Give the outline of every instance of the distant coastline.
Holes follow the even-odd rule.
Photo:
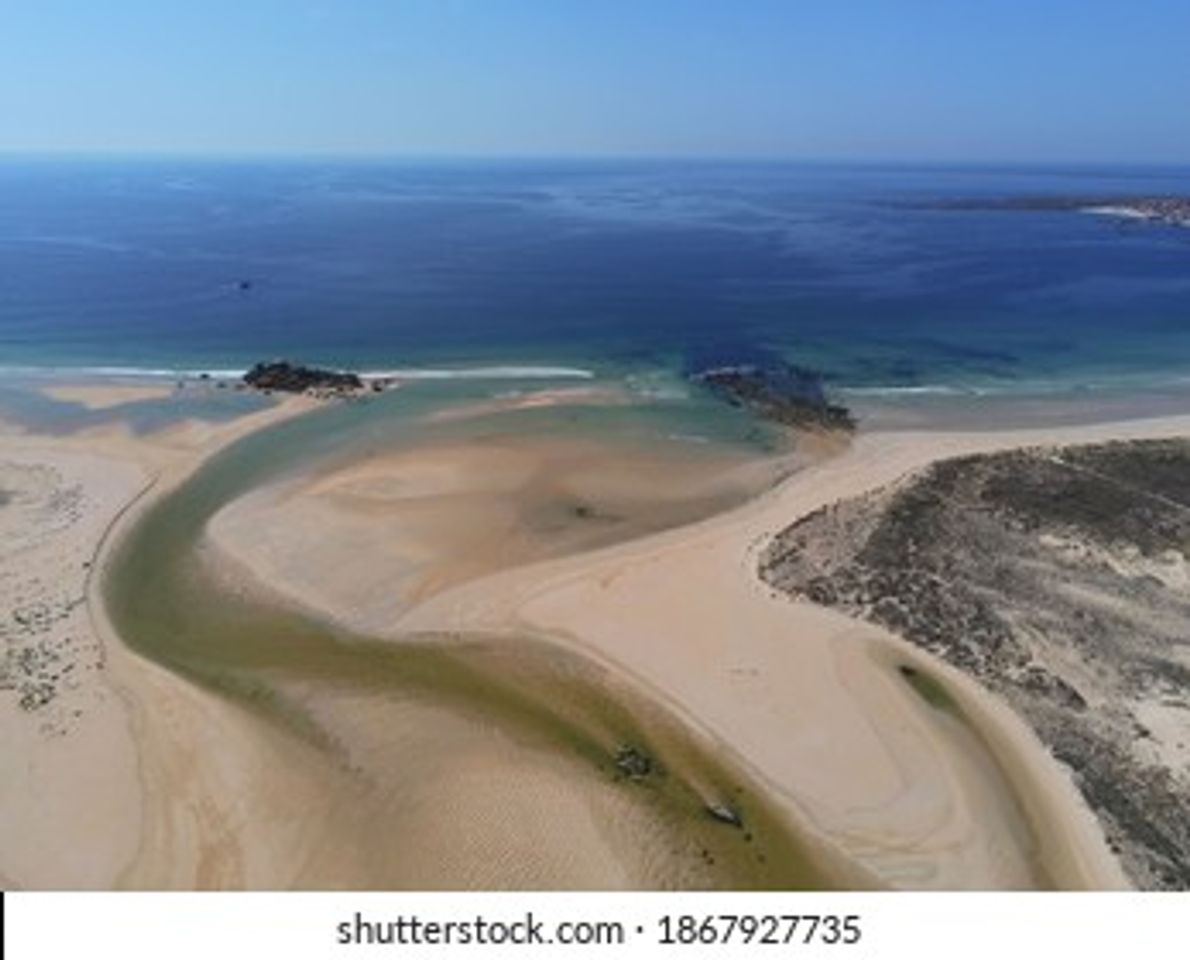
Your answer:
[[[933,202],[927,205],[929,209],[965,211],[1075,212],[1099,215],[1127,221],[1134,221],[1190,228],[1190,196],[1112,195],[1093,196],[1038,195],[996,198],[949,199]]]
[[[1185,232],[1154,220],[1183,213],[1147,202],[1190,195],[1190,172],[1067,171],[638,164],[364,167],[261,164],[249,178],[231,166],[118,165],[118,185],[65,164],[16,170],[0,330],[0,532],[14,548],[0,557],[0,630],[12,643],[0,696],[10,740],[0,830],[0,876],[26,887],[1093,889],[1169,885],[1185,876],[1158,855],[1136,869],[1145,819],[1085,792],[1037,735],[1082,728],[1035,725],[1013,688],[895,633],[899,622],[758,573],[772,543],[786,545],[830,514],[878,526],[901,489],[947,500],[919,478],[950,458],[1037,446],[1190,436],[1190,338]],[[1179,750],[1180,713],[1128,690],[1142,731],[1113,726],[1113,750]],[[1020,675],[1062,710],[1092,712],[1098,687],[1067,662]],[[1099,556],[1124,564],[1127,600],[1186,574],[1171,553],[1148,565],[1110,543]],[[1034,560],[1076,545],[1045,511],[1038,530],[992,531]],[[874,558],[906,607],[919,600],[909,561],[889,551]],[[829,530],[806,547],[846,566],[851,541]],[[274,368],[256,391],[242,381],[254,362],[278,357],[307,369]],[[925,539],[956,554],[985,541],[947,528]],[[1041,196],[1052,206],[1004,209],[986,198]],[[1082,500],[1043,473],[1038,499]],[[990,463],[988,476],[1015,492],[1023,475]],[[1154,222],[1123,230],[1087,209]],[[1162,818],[1171,821],[1165,792],[1145,788]],[[1074,622],[1078,603],[1041,606]],[[972,510],[971,529],[1005,516]]]
[[[675,375],[768,356],[821,372],[830,389],[997,389],[1061,379],[1175,375],[1190,364],[1190,336],[1185,329],[1185,266],[1169,228],[1105,231],[1105,217],[1072,215],[1081,207],[1130,206],[1190,196],[1190,170],[1090,169],[633,162],[398,164],[260,162],[249,177],[235,164],[177,159],[148,164],[109,162],[100,177],[84,162],[64,160],[12,170],[10,228],[3,236],[7,292],[0,306],[0,377],[57,366],[85,374],[238,377],[256,360],[281,356],[305,363],[410,379]],[[1002,198],[1037,198],[1072,212],[1071,217],[1007,216]],[[966,208],[942,217],[938,205]]]

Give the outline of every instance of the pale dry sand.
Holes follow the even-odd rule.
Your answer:
[[[82,405],[89,410],[97,410],[108,409],[146,400],[164,399],[173,395],[176,389],[173,385],[159,384],[82,384],[60,383],[41,388],[41,392],[53,399]]]
[[[205,816],[202,796],[214,791],[222,804],[243,789],[246,778],[220,779],[218,771],[234,762],[220,746],[222,737],[251,744],[254,730],[224,704],[133,655],[111,636],[94,592],[96,562],[115,524],[148,500],[146,493],[174,485],[218,447],[265,424],[308,408],[300,400],[225,424],[183,423],[150,437],[137,436],[122,427],[99,427],[60,438],[19,432],[0,432],[0,536],[0,615],[5,618],[0,720],[5,745],[0,754],[0,881],[6,889],[103,888],[130,885],[195,887],[210,861],[196,825]],[[240,769],[258,773],[247,761]]]
[[[344,751],[334,756],[129,651],[114,634],[86,563],[106,554],[117,533],[217,450],[248,432],[313,406],[299,399],[229,424],[187,423],[147,437],[107,426],[56,439],[17,433],[0,436],[6,548],[0,559],[3,607],[28,599],[8,583],[20,570],[42,575],[43,584],[90,601],[63,624],[93,656],[94,668],[44,709],[23,710],[16,689],[2,691],[5,749],[0,760],[0,880],[7,889],[108,888],[163,889],[525,887],[636,888],[673,879],[667,835],[658,833],[647,810],[583,761],[562,757],[547,743],[525,743],[492,724],[428,702],[282,684],[282,695],[297,698]],[[680,873],[692,887],[709,883],[703,863],[694,859]],[[85,659],[73,654],[62,661],[81,671]]]
[[[353,533],[360,541],[396,501],[477,496],[487,524],[524,491],[525,462],[484,459],[478,471],[469,450],[438,451],[424,459],[373,464],[253,495],[236,504],[235,536],[216,522],[213,539],[263,586],[346,622],[382,625],[395,642],[413,630],[546,638],[668,706],[707,742],[766,784],[787,815],[888,885],[916,888],[1121,887],[1125,881],[1075,790],[1020,721],[966,678],[878,629],[770,593],[756,575],[757,554],[771,534],[824,503],[871,489],[943,456],[1031,444],[1190,434],[1190,418],[1036,432],[864,434],[844,454],[808,468],[747,505],[688,526],[585,552],[535,561],[539,546],[407,589],[391,574],[407,557],[373,567],[370,596],[358,592],[367,567],[341,568],[308,551],[280,563],[250,549],[252,522],[281,509],[323,534],[356,510],[370,520]],[[402,875],[428,886],[633,886],[649,878],[626,867],[641,830],[609,834],[608,825],[633,814],[580,770],[428,704],[387,706],[341,694],[310,701],[352,751],[353,763],[334,769],[314,747],[129,652],[111,635],[92,579],[64,581],[66,592],[87,588],[92,623],[70,622],[101,649],[103,667],[68,695],[87,706],[64,733],[52,733],[31,713],[5,708],[0,877],[6,887],[236,887],[401,885]],[[148,439],[107,428],[64,439],[0,436],[0,458],[17,471],[47,467],[85,493],[81,519],[61,528],[37,520],[42,554],[35,564],[8,548],[0,559],[4,573],[74,564],[99,549],[114,517],[129,524],[157,492],[170,488],[229,440],[296,411],[292,404],[223,425],[188,425]],[[448,764],[436,741],[420,748],[410,798],[368,788],[355,772],[400,729],[415,737],[439,730],[459,760]],[[960,700],[970,727],[932,711],[901,681],[895,667],[926,663]],[[421,575],[474,549],[467,523],[452,529],[445,509],[440,526],[420,532]],[[400,799],[404,839],[378,829]],[[641,488],[608,478],[598,489],[630,500]],[[508,813],[530,803],[544,814],[530,827]],[[453,822],[482,826],[459,836]],[[320,589],[294,591],[302,576]],[[479,475],[491,489],[473,493]]]
[[[100,537],[120,509],[143,489],[147,478],[138,466],[71,450],[47,449],[9,441],[0,442],[0,488],[6,496],[0,511],[0,637],[4,644],[0,673],[0,726],[5,736],[0,758],[0,874],[5,886],[108,885],[113,864],[126,857],[136,840],[137,796],[126,788],[135,781],[136,754],[121,701],[106,677],[106,652],[90,628],[85,601],[86,583]]]
[[[757,555],[770,535],[823,504],[877,487],[941,457],[1028,445],[1190,434],[1190,417],[1058,430],[968,433],[892,433],[861,436],[847,453],[797,474],[779,488],[745,507],[692,526],[590,553],[501,572],[440,592],[390,625],[389,636],[425,630],[476,631],[543,636],[634,678],[771,786],[793,817],[893,886],[916,888],[1117,888],[1127,882],[1076,790],[1024,724],[970,680],[885,632],[813,606],[793,603],[770,592],[755,575]],[[924,665],[945,680],[972,724],[968,728],[933,711],[899,678],[898,664]],[[359,613],[327,600],[336,590],[331,576],[320,599],[327,613],[345,618]]]
[[[427,421],[441,423],[532,409],[541,409],[571,406],[617,406],[631,403],[631,398],[624,390],[608,387],[572,387],[543,390],[510,392],[483,402],[456,406],[432,413],[427,416]]]
[[[672,443],[660,450],[635,442],[506,434],[477,441],[423,441],[402,451],[369,457],[326,472],[303,475],[253,492],[219,511],[208,528],[217,567],[227,565],[227,556],[246,566],[279,593],[362,632],[385,631],[412,605],[453,585],[499,571],[620,541],[717,513],[771,485],[787,463],[716,452],[705,445]]]

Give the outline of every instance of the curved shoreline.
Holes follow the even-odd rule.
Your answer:
[[[1099,888],[1124,886],[1123,876],[1077,792],[1022,721],[970,679],[890,635],[827,611],[774,598],[755,573],[755,559],[767,538],[815,506],[872,488],[944,456],[1044,443],[1190,434],[1190,416],[1027,432],[862,434],[850,450],[793,477],[744,505],[694,524],[580,554],[498,572],[450,588],[410,610],[388,631],[392,640],[462,631],[488,637],[537,636],[598,666],[621,687],[662,705],[715,754],[723,746],[794,822],[809,823],[825,850],[841,846],[867,876],[898,887],[1029,886],[1019,871],[1033,856],[1054,886]],[[279,791],[302,791],[327,770],[314,749],[125,649],[105,616],[95,575],[143,513],[235,438],[286,414],[273,410],[225,427],[202,452],[170,454],[157,462],[158,488],[124,507],[106,529],[86,588],[90,606],[110,657],[110,677],[136,727],[142,796],[148,803],[141,831],[142,848],[122,873],[121,885],[139,887],[276,885],[279,874],[298,878],[325,839],[293,825],[251,823],[252,844],[242,845],[246,809],[277,807]],[[979,789],[968,774],[953,779],[954,746],[945,746],[916,693],[889,678],[907,659],[943,676],[1026,815],[1028,833],[1014,867],[979,832]],[[926,765],[926,810],[908,803],[897,755]],[[353,793],[338,780],[306,797],[327,817]],[[879,747],[864,731],[898,726],[892,746]],[[850,750],[869,778],[839,767],[837,754]],[[660,650],[641,643],[641,637],[663,638]],[[939,784],[958,784],[949,798]]]
[[[946,434],[870,434],[859,437],[850,452],[788,479],[781,487],[724,516],[586,556],[497,575],[432,600],[409,615],[397,628],[440,626],[469,627],[513,622],[556,631],[579,649],[596,650],[688,706],[688,710],[746,752],[762,770],[777,771],[781,792],[813,811],[824,833],[836,838],[860,827],[863,818],[846,814],[855,801],[856,784],[839,771],[823,780],[818,797],[805,772],[830,761],[809,749],[798,764],[775,752],[762,733],[780,718],[797,725],[796,711],[781,710],[741,723],[753,700],[765,696],[764,684],[753,684],[747,697],[733,697],[729,675],[713,683],[666,669],[668,656],[648,656],[639,639],[657,634],[669,611],[669,630],[681,630],[687,642],[701,631],[707,651],[714,651],[715,606],[700,602],[709,586],[734,583],[737,600],[719,596],[738,618],[750,608],[746,637],[758,630],[805,631],[810,642],[786,663],[789,674],[812,674],[815,683],[830,677],[833,669],[823,648],[851,636],[901,657],[925,663],[947,678],[983,727],[987,744],[1030,810],[1034,840],[1053,882],[1062,887],[1116,888],[1128,885],[1094,818],[1074,786],[1022,720],[966,676],[924,655],[889,633],[819,608],[781,600],[777,609],[752,567],[762,545],[777,531],[820,505],[879,486],[944,456],[1045,443],[1074,443],[1097,439],[1190,434],[1190,418],[1182,417],[1055,430]],[[995,886],[995,875],[963,873],[961,858],[931,886]],[[612,637],[601,621],[615,620],[614,609],[648,610],[621,627],[635,642]],[[816,719],[846,741],[848,723],[825,703]],[[790,653],[788,644],[769,648],[770,669]],[[666,585],[679,581],[691,587],[680,597],[666,594]],[[684,607],[696,606],[699,613],[674,620]],[[802,683],[801,695],[814,698],[816,691]],[[870,762],[880,764],[880,751],[870,749]],[[974,829],[978,819],[969,815],[967,826]],[[862,839],[855,848],[862,859]]]
[[[390,696],[400,694],[403,685],[413,682],[412,693],[429,679],[430,687],[426,691],[452,710],[450,686],[443,687],[444,670],[449,671],[450,650],[435,652],[438,643],[434,632],[418,637],[408,637],[400,652],[389,648],[371,649],[369,641],[330,627],[307,625],[298,617],[287,615],[279,624],[285,636],[274,639],[264,639],[274,628],[257,612],[252,615],[251,625],[246,633],[241,630],[231,639],[207,633],[209,639],[203,641],[205,652],[199,654],[194,637],[185,640],[175,653],[160,651],[153,656],[164,656],[166,664],[174,660],[174,668],[182,667],[184,673],[191,673],[196,667],[200,672],[191,676],[204,686],[214,681],[221,696],[231,694],[234,700],[248,696],[249,706],[253,704],[276,716],[279,709],[288,714],[287,700],[298,712],[294,717],[303,728],[306,723],[302,716],[326,732],[332,739],[327,741],[321,734],[322,747],[343,744],[335,730],[341,729],[344,718],[327,713],[322,703],[323,697],[311,685],[331,683],[331,690],[358,683],[363,677],[360,671],[370,671],[370,683],[383,682]],[[716,826],[703,808],[720,801],[715,800],[716,793],[722,794],[723,787],[715,788],[714,783],[747,783],[731,770],[731,764],[725,758],[712,762],[689,738],[662,715],[654,716],[647,728],[639,728],[639,721],[630,718],[656,714],[656,708],[641,701],[636,707],[632,704],[640,698],[632,691],[632,685],[624,687],[624,678],[616,679],[616,702],[607,701],[607,705],[622,715],[622,719],[614,722],[601,734],[595,732],[607,721],[606,708],[599,705],[602,694],[599,686],[580,680],[581,671],[575,669],[588,659],[580,656],[571,667],[566,666],[566,657],[560,659],[557,651],[542,659],[533,653],[533,647],[518,642],[510,647],[511,654],[529,670],[528,678],[540,674],[537,680],[530,682],[516,682],[509,690],[515,699],[502,706],[487,693],[498,674],[491,675],[488,682],[476,685],[464,680],[464,687],[472,692],[466,704],[467,710],[489,710],[495,707],[515,725],[545,710],[541,717],[551,725],[561,724],[558,730],[566,743],[576,736],[590,744],[583,748],[595,760],[609,757],[616,743],[669,743],[659,754],[669,771],[657,784],[657,801],[649,801],[650,806],[658,802],[663,794],[673,796],[657,811],[662,817],[659,824],[672,820],[680,807],[688,811],[681,814],[683,843],[688,845],[695,836],[703,846],[701,855],[707,866],[713,866],[717,860],[724,861],[724,865],[698,879],[703,866],[690,875],[689,869],[675,862],[675,877],[687,876],[687,880],[679,881],[681,886],[717,886],[716,873],[742,857],[742,851],[732,854],[733,845],[738,844],[722,826]],[[750,791],[740,786],[741,797],[731,803],[744,803],[744,809],[748,810],[747,828],[735,836],[752,845],[754,834],[759,863],[766,866],[745,868],[743,859],[723,876],[730,888],[747,887],[757,883],[763,886],[776,885],[781,888],[802,886],[809,877],[812,886],[827,882],[825,878],[838,868],[802,863],[805,855],[787,847],[798,842],[785,835],[789,826],[779,824],[766,813],[764,800],[754,796],[747,800]],[[222,492],[212,502],[209,494],[202,494],[202,502],[208,505],[187,523],[198,523],[197,531],[205,530],[205,519],[221,502]],[[565,678],[564,685],[557,690],[565,697],[557,702],[566,704],[561,711],[548,705],[556,696],[548,691],[558,683],[550,680],[550,672],[560,670],[559,679]],[[124,593],[121,603],[127,604],[129,597],[158,590],[168,581],[150,583],[138,579],[133,594]],[[644,882],[648,887],[659,881],[664,885],[674,881],[665,881],[666,871],[655,873],[656,867],[649,867],[651,873],[640,876],[654,875],[657,880]],[[383,767],[368,767],[370,777],[378,782],[387,782]],[[575,705],[588,701],[593,712],[585,721],[581,713],[575,714]],[[155,508],[159,513],[155,520],[162,524],[162,517],[170,509],[163,506],[167,498],[157,498]],[[142,537],[153,535],[144,533],[144,518],[140,525],[130,524],[130,532]],[[237,647],[224,666],[220,666],[221,649],[229,652],[229,644]],[[394,666],[397,672],[392,675],[396,687],[388,688],[389,681],[379,681]],[[196,492],[173,487],[173,495],[191,497]],[[109,553],[109,572],[116,576],[127,578],[130,573],[112,569]],[[385,874],[389,879],[381,882],[397,885],[402,884],[398,876]],[[231,461],[220,464],[220,470],[235,469],[235,462]],[[357,709],[374,712],[374,707],[366,703],[357,705]],[[131,547],[125,538],[120,541],[120,549],[140,549]],[[513,676],[502,671],[503,680],[494,689],[499,690],[502,684]],[[652,845],[664,841],[665,833],[653,837]],[[509,713],[507,709],[515,701],[525,703]],[[426,656],[435,665],[417,666]],[[377,882],[364,879],[350,881],[355,885]],[[621,728],[612,741],[606,738],[617,727]],[[482,662],[470,657],[472,671]],[[466,880],[448,881],[448,886],[457,886]],[[222,491],[221,481],[214,481],[215,474],[211,474],[212,482]],[[530,711],[517,721],[517,711]],[[482,641],[483,633],[467,632]],[[774,857],[775,850],[787,850],[780,857]],[[202,476],[196,473],[192,482],[201,482]],[[419,646],[425,640],[431,641],[431,647]],[[640,885],[643,881],[638,878],[630,886]],[[346,742],[347,757],[353,755]],[[517,686],[523,687],[523,692],[515,693]],[[533,665],[534,659],[540,659],[538,667]],[[590,726],[590,734],[580,731]],[[236,605],[243,606],[241,598],[236,600]],[[198,608],[191,602],[192,613]],[[453,829],[461,825],[444,825]],[[669,727],[673,728],[671,732],[662,734]],[[200,661],[206,661],[209,666],[202,666]],[[154,567],[158,568],[158,561],[152,561]],[[176,573],[171,576],[176,580],[180,574]],[[697,800],[700,795],[708,799]],[[183,533],[183,539],[191,535]],[[134,646],[140,646],[142,638]]]
[[[12,612],[5,638],[11,657],[5,664],[11,686],[2,703],[7,740],[2,772],[6,785],[0,844],[0,871],[10,889],[106,889],[120,885],[119,875],[133,858],[140,833],[144,794],[139,783],[140,747],[131,728],[130,703],[145,694],[154,670],[130,655],[102,626],[103,612],[95,594],[108,551],[121,528],[154,496],[147,490],[162,477],[188,469],[233,433],[247,431],[278,415],[275,409],[230,423],[184,421],[148,437],[122,425],[85,427],[72,433],[48,435],[6,427],[0,440],[0,461],[18,471],[36,470],[37,483],[14,502],[3,518],[14,535],[0,572],[0,599]],[[155,705],[167,706],[186,691],[162,687]],[[37,622],[16,617],[22,606],[40,610]]]
[[[177,808],[188,794],[193,802],[210,804],[201,797],[213,794],[219,777],[179,773],[176,763],[179,749],[198,757],[194,742],[204,742],[209,759],[218,756],[228,743],[250,744],[261,739],[256,726],[225,704],[132,650],[112,625],[102,592],[110,558],[141,517],[202,467],[213,456],[246,436],[318,409],[321,404],[298,396],[216,427],[202,426],[196,450],[174,450],[154,439],[136,441],[120,453],[139,464],[148,476],[144,486],[113,515],[98,541],[86,582],[87,609],[92,629],[102,645],[108,665],[106,683],[119,700],[135,747],[136,783],[125,787],[127,803],[137,812],[136,847],[122,862],[113,865],[112,886],[119,889],[201,889],[228,885],[212,880],[223,868],[213,866],[213,846],[201,832],[176,829]],[[213,832],[212,812],[206,813],[207,832]],[[197,781],[209,781],[205,789]],[[187,430],[184,423],[174,430]]]

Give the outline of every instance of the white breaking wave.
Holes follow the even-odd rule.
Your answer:
[[[1152,215],[1138,208],[1118,205],[1103,205],[1099,206],[1091,206],[1080,208],[1079,212],[1094,215],[1143,220],[1151,219]]]
[[[183,369],[112,366],[2,366],[0,370],[0,375],[10,375],[53,378],[72,377],[94,378],[161,379],[196,379],[204,376],[215,379],[229,379],[240,378],[247,372],[246,368],[236,369]]]
[[[841,387],[836,391],[842,398],[936,396],[1013,398],[1069,396],[1074,397],[1088,394],[1127,391],[1180,390],[1190,386],[1190,376],[1145,374],[1131,377],[1125,375],[1090,379],[1049,379],[1021,380],[1008,382],[961,385],[874,386],[864,387]]]
[[[411,368],[361,372],[359,376],[364,379],[431,380],[476,379],[593,379],[597,375],[592,371],[580,368],[543,366],[492,366],[486,367],[443,368]]]
[[[427,380],[479,379],[594,379],[596,374],[592,371],[580,368],[556,366],[488,366],[452,368],[417,368],[365,371],[358,373],[362,379]],[[75,377],[153,379],[196,379],[204,377],[221,380],[242,378],[247,372],[247,368],[232,369],[200,368],[153,368],[118,366],[83,366],[77,367],[39,366],[2,366],[0,376],[7,375],[38,377]]]
[[[868,387],[840,387],[837,392],[844,396],[880,396],[921,395],[979,395],[984,392],[981,388],[971,387],[962,387],[938,384],[934,385]]]

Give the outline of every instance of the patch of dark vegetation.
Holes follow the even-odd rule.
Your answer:
[[[55,701],[64,687],[69,687],[80,653],[72,636],[62,634],[62,628],[69,618],[84,602],[80,596],[50,603],[34,602],[12,609],[9,621],[0,621],[0,690],[15,691],[19,708],[30,713],[40,711]]]
[[[1144,442],[1144,456],[1137,456],[1137,443],[1115,442],[1095,446],[1066,448],[1059,453],[1062,463],[1088,470],[1127,489],[1190,507],[1190,485],[1186,484],[1190,472],[1190,444],[1180,440],[1154,440]]]
[[[12,562],[2,577],[9,606],[0,612],[0,695],[36,720],[38,732],[47,737],[65,736],[82,712],[78,696],[86,675],[103,667],[103,650],[95,637],[76,632],[85,611],[85,576],[91,560],[85,543],[63,551],[48,565],[38,556],[41,549],[55,549],[58,535],[82,521],[88,505],[81,486],[68,483],[56,468],[4,465],[14,475],[7,493],[10,509],[16,514],[7,525],[4,548],[12,552]]]
[[[1122,853],[1139,845],[1144,849],[1148,885],[1167,889],[1190,890],[1190,864],[1185,856],[1190,844],[1190,822],[1185,809],[1185,788],[1167,768],[1137,765],[1126,749],[1113,743],[1106,743],[1076,726],[1058,728],[1051,744],[1055,756],[1069,767],[1077,784],[1090,804],[1099,814],[1111,845]]]
[[[1190,889],[1190,820],[1184,810],[1190,791],[1190,451],[1190,441],[1122,442],[1062,449],[1034,449],[944,461],[890,488],[819,510],[777,535],[761,560],[761,576],[790,594],[876,622],[971,674],[1009,701],[1064,764],[1099,817],[1133,880],[1141,887]],[[918,669],[902,667],[901,673],[928,702],[948,694]],[[1156,709],[1163,719],[1157,727],[1148,718]]]
[[[272,362],[261,362],[254,365],[242,378],[245,384],[257,390],[296,393],[302,393],[318,391],[346,395],[362,390],[365,384],[356,373],[336,371],[294,364],[288,361],[281,360]]]
[[[692,374],[691,379],[707,388],[713,394],[731,405],[747,409],[758,417],[787,426],[803,429],[850,431],[855,429],[855,419],[845,406],[831,402],[825,391],[822,376],[814,371],[781,362],[714,367]]]

